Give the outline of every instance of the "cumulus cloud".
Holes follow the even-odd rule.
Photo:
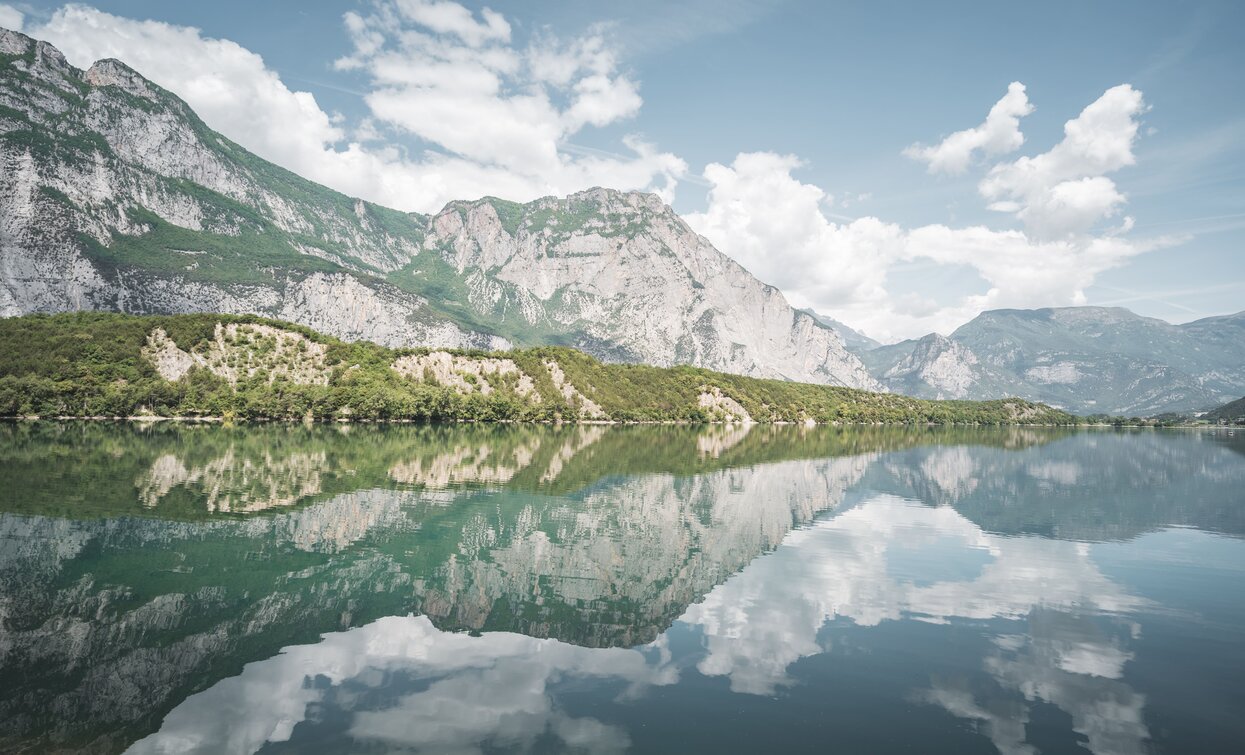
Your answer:
[[[991,209],[1014,213],[1032,234],[1045,238],[1063,237],[1088,231],[1099,221],[1116,215],[1126,200],[1106,174],[1134,164],[1133,146],[1139,129],[1138,117],[1146,110],[1141,92],[1126,83],[1110,89],[1064,126],[1064,140],[1047,152],[994,166],[978,186],[982,196],[992,202]]]
[[[594,649],[507,633],[487,633],[479,637],[438,631],[426,617],[394,616],[345,632],[325,635],[319,644],[292,646],[272,657],[249,665],[240,673],[186,699],[166,716],[159,731],[134,744],[133,753],[157,753],[183,751],[255,752],[268,743],[286,743],[313,706],[337,704],[350,722],[350,735],[383,747],[432,752],[479,752],[491,745],[527,750],[548,736],[568,748],[600,752],[625,751],[630,743],[625,731],[592,718],[570,716],[557,705],[552,688],[562,679],[604,679],[640,687],[667,685],[677,681],[677,670],[658,667],[637,649]],[[373,686],[375,678],[401,675],[428,678],[432,683],[378,710],[371,696],[330,693],[353,685]],[[307,684],[308,678],[327,683]]]
[[[810,306],[882,340],[919,336],[931,331],[948,332],[987,308],[1084,305],[1086,289],[1102,273],[1138,254],[1174,242],[1167,238],[1135,240],[1124,237],[1133,222],[1127,218],[1113,228],[1094,231],[1103,220],[1117,215],[1126,198],[1104,174],[1134,163],[1132,147],[1143,106],[1141,93],[1124,84],[1108,91],[1065,126],[1065,138],[1048,152],[992,166],[978,186],[991,209],[1014,214],[1024,225],[1024,229],[993,229],[982,225],[954,228],[940,223],[911,229],[870,216],[837,223],[827,214],[826,192],[793,176],[802,163],[795,157],[768,153],[740,153],[731,165],[711,164],[703,173],[711,186],[707,210],[687,217],[693,227],[759,277],[783,290],[797,306]],[[1022,140],[1018,130],[1001,127],[999,122],[1031,109],[1021,85],[1014,85],[983,125],[954,135],[929,151],[931,168],[948,169],[967,162],[975,150],[998,150]],[[980,278],[981,291],[941,303],[928,296],[893,291],[888,279],[900,265],[965,266]]]
[[[311,93],[290,90],[258,55],[230,41],[207,38],[196,28],[124,18],[81,5],[65,6],[31,33],[59,47],[75,65],[84,67],[103,57],[117,57],[186,100],[209,125],[260,155],[309,178],[350,194],[405,210],[438,211],[448,200],[497,195],[520,201],[602,185],[623,189],[656,189],[669,201],[686,164],[635,135],[625,138],[616,153],[578,152],[565,143],[584,128],[613,124],[635,115],[642,103],[637,82],[619,70],[616,55],[602,27],[567,42],[542,34],[523,47],[513,43],[511,26],[501,14],[487,9],[476,14],[454,1],[395,0],[376,4],[372,15],[345,14],[344,23],[354,48],[336,67],[366,72],[373,86],[363,94],[372,116],[353,127],[322,109]],[[418,138],[418,151],[394,146],[393,130]]]
[[[21,11],[9,4],[0,3],[0,28],[6,28],[15,31],[23,31],[24,15]]]
[[[509,43],[509,29],[492,22],[468,25],[463,17],[454,14],[453,35],[436,35],[410,25],[428,16],[427,3],[380,4],[372,15],[346,14],[346,23],[354,42],[354,51],[336,62],[338,69],[364,71],[375,86],[365,99],[377,121],[405,132],[461,158],[509,170],[542,184],[574,183],[590,164],[611,186],[618,178],[607,161],[585,162],[564,152],[562,144],[586,126],[605,126],[635,116],[642,103],[636,82],[620,68],[601,26],[567,44],[547,35],[538,35],[523,49]],[[686,167],[676,157],[631,148],[649,176],[662,175],[667,194]],[[450,28],[448,21],[432,30]],[[484,10],[486,20],[497,16]]]
[[[928,146],[913,144],[903,151],[906,156],[927,163],[930,173],[960,174],[966,171],[976,153],[995,156],[1010,153],[1021,147],[1025,141],[1019,127],[1019,119],[1033,112],[1034,108],[1028,100],[1024,84],[1012,81],[1007,92],[990,110],[985,121],[976,127],[955,132],[936,145]]]
[[[802,165],[795,156],[770,153],[740,153],[731,165],[709,164],[703,175],[711,185],[707,210],[685,217],[691,226],[763,280],[779,287],[800,305],[884,298],[885,269],[903,253],[901,228],[869,217],[847,224],[832,223],[823,212],[827,195],[816,186],[798,181],[790,173]]]
[[[1116,236],[1038,239],[1020,230],[995,230],[982,226],[954,228],[938,224],[909,229],[870,216],[839,224],[829,219],[822,208],[823,191],[790,175],[799,164],[795,158],[767,153],[740,154],[730,166],[711,164],[704,173],[711,186],[707,211],[686,217],[696,230],[763,280],[781,288],[797,306],[812,306],[881,339],[916,336],[931,331],[947,332],[986,308],[1077,305],[1085,302],[1084,291],[1100,273],[1158,244],[1135,242]],[[898,264],[919,261],[971,267],[984,281],[986,290],[943,306],[927,297],[891,293],[886,278]]]

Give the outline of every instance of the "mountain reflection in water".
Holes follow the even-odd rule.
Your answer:
[[[1245,574],[1245,446],[1239,433],[1078,432],[1030,429],[833,428],[213,427],[86,424],[0,425],[0,749],[145,752],[589,750],[824,750],[832,734],[846,751],[1126,752],[1223,748],[1243,735],[1236,679],[1245,668],[1240,580]]]

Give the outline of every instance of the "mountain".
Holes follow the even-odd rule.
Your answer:
[[[847,325],[831,317],[817,313],[812,308],[806,308],[799,311],[807,313],[821,324],[838,332],[849,351],[858,355],[862,352],[871,350],[878,347],[881,343],[859,332]]]
[[[1229,422],[1235,422],[1239,420],[1245,419],[1245,397],[1230,402],[1209,411],[1202,415],[1201,418],[1211,421],[1225,420]]]
[[[1137,315],[1123,308],[1073,307],[1029,310],[987,310],[946,337],[934,333],[919,340],[884,346],[860,354],[872,374],[890,389],[928,398],[985,398],[1015,396],[1046,403],[1074,412],[1142,415],[1195,409],[1217,404],[1245,392],[1245,313],[1209,318],[1179,325]]]
[[[299,323],[348,340],[365,339],[391,346],[483,347],[550,344],[574,346],[602,359],[668,366],[683,363],[735,373],[871,389],[880,389],[833,329],[792,308],[777,289],[763,284],[693,231],[654,195],[598,189],[519,205],[494,198],[452,203],[434,216],[400,212],[340,194],[264,161],[207,127],[185,103],[116,60],[101,60],[85,71],[73,68],[55,47],[0,29],[0,315],[92,309],[142,313],[253,313]]]

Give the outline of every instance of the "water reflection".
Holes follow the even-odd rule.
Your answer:
[[[136,482],[139,500],[144,506],[155,507],[177,487],[185,488],[194,495],[203,499],[207,512],[247,513],[290,506],[321,493],[320,470],[325,466],[326,456],[323,452],[291,454],[283,458],[275,458],[269,453],[264,453],[258,458],[239,458],[231,447],[225,454],[190,469],[174,454],[165,454],[156,459],[151,466]]]
[[[844,618],[861,627],[902,619],[943,623],[960,619],[1024,619],[1036,608],[1120,615],[1140,608],[1144,603],[1102,575],[1089,557],[1089,547],[1082,543],[989,535],[951,508],[930,508],[882,495],[839,516],[791,534],[778,552],[754,563],[691,608],[684,619],[702,627],[709,652],[700,666],[702,673],[728,676],[734,691],[767,695],[786,682],[786,668],[800,657],[820,652],[817,634],[825,622]],[[937,580],[923,585],[916,573],[894,574],[894,551],[900,547],[914,552],[922,575]],[[976,561],[974,550],[987,555],[987,562],[973,575],[952,574],[956,559]]]
[[[1124,664],[1133,657],[1126,644],[1141,631],[1131,617],[1148,603],[1100,573],[1086,543],[990,535],[949,507],[930,508],[882,495],[850,511],[792,535],[774,555],[754,563],[691,608],[682,620],[698,625],[706,638],[706,655],[697,665],[702,674],[728,676],[733,692],[771,695],[778,686],[792,684],[786,670],[801,657],[825,652],[817,637],[827,622],[848,620],[860,628],[903,619],[940,623],[988,620],[990,645],[981,665],[998,687],[979,697],[953,680],[937,680],[913,697],[942,707],[954,715],[977,721],[1002,753],[1035,751],[1023,742],[1029,703],[1046,702],[1057,706],[1072,716],[1073,730],[1087,736],[1089,749],[1096,753],[1138,753],[1149,734],[1140,714],[1144,699],[1122,682]],[[933,582],[924,585],[916,573],[895,573],[895,549],[916,550],[922,574]],[[988,555],[973,575],[955,574],[955,560],[976,562],[974,551]],[[1007,705],[990,707],[999,697],[1010,701]],[[1019,693],[1024,703],[999,691]]]
[[[1003,753],[1037,752],[1025,739],[1031,705],[1048,702],[1067,712],[1092,753],[1141,752],[1149,735],[1143,716],[1144,697],[1121,680],[1132,653],[1126,648],[1142,629],[1129,617],[1147,604],[1101,574],[1083,544],[990,536],[949,509],[931,509],[881,495],[832,520],[792,533],[772,555],[754,562],[691,607],[676,623],[705,638],[702,647],[676,658],[666,634],[636,649],[592,649],[510,633],[460,634],[438,631],[426,617],[388,618],[257,663],[174,709],[159,733],[136,745],[135,752],[254,751],[263,743],[285,742],[309,716],[350,722],[337,736],[424,751],[467,751],[487,747],[529,748],[539,742],[598,751],[620,750],[632,741],[620,724],[568,714],[566,696],[582,680],[612,688],[620,705],[649,693],[649,687],[677,685],[690,660],[701,675],[727,677],[732,693],[767,696],[796,683],[787,670],[801,658],[832,651],[819,636],[826,623],[846,619],[858,628],[907,619],[943,623],[966,619],[993,620],[979,663],[963,672],[984,671],[981,679],[935,677],[907,697],[977,723],[980,731]],[[923,587],[893,572],[889,553],[900,541],[932,562],[957,555],[947,542],[988,553],[991,561],[974,578],[939,580]],[[220,721],[239,722],[223,730]]]
[[[355,630],[328,635],[319,644],[294,647],[273,658],[248,666],[241,674],[187,700],[167,717],[160,731],[133,746],[134,753],[254,752],[266,743],[288,742],[296,725],[327,706],[348,709],[352,714],[346,734],[352,739],[373,740],[423,751],[452,752],[477,750],[484,745],[527,749],[549,736],[562,745],[598,752],[621,751],[630,743],[626,730],[592,718],[571,716],[556,705],[550,688],[579,680],[612,680],[624,685],[623,696],[640,694],[646,686],[672,684],[678,674],[636,649],[592,649],[510,633],[487,633],[479,637],[438,631],[426,617],[388,617]]]
[[[1002,752],[1050,752],[1082,746],[1099,753],[1136,752],[1165,737],[1179,743],[1180,725],[1152,728],[1156,689],[1137,686],[1135,665],[1184,653],[1189,678],[1232,671],[1181,646],[1149,644],[1147,627],[1173,614],[1146,583],[1104,570],[1096,541],[1124,541],[1174,525],[1241,536],[1245,466],[1235,437],[1211,435],[805,428],[351,428],[135,428],[131,426],[0,426],[0,685],[1,749],[163,752],[386,749],[669,749],[723,748],[816,748],[818,734],[862,724],[833,706],[792,724],[781,713],[843,698],[848,680],[878,701],[864,715],[884,739],[858,741],[870,749],[964,750],[987,743]],[[1240,541],[1222,563],[1207,564],[1206,584],[1245,572]],[[664,730],[699,733],[677,747],[654,737]],[[716,721],[712,707],[741,711],[740,721]]]

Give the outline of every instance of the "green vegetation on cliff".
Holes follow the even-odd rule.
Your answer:
[[[752,378],[683,366],[668,368],[603,363],[572,349],[547,347],[498,353],[385,348],[368,342],[346,343],[302,327],[255,317],[214,315],[139,316],[104,313],[75,313],[0,319],[0,415],[60,417],[157,415],[230,417],[254,419],[350,419],[444,421],[532,421],[581,420],[705,422],[747,416],[758,422],[1001,424],[1073,424],[1076,418],[1040,404],[1014,399],[981,402],[924,400],[837,387]],[[394,366],[405,359],[409,368],[402,372]]]

